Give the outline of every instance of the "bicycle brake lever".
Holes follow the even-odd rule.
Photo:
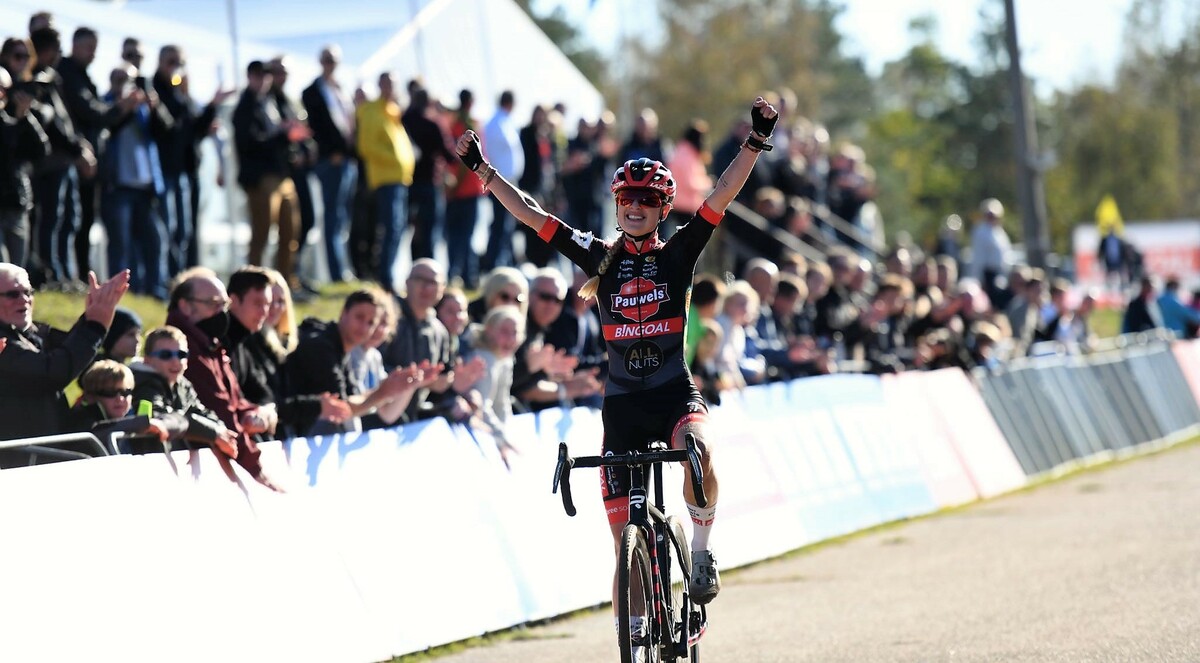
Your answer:
[[[565,443],[560,442],[559,449],[559,456],[555,473],[552,492],[557,492],[561,484],[564,509],[568,515],[572,517],[576,515],[576,510],[573,503],[570,486],[570,473],[573,466],[573,461],[570,457]]]

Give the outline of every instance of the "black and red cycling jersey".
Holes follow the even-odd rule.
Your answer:
[[[723,215],[705,205],[665,243],[656,234],[645,241],[640,252],[633,242],[623,237],[624,246],[599,281],[597,304],[610,359],[605,397],[638,392],[684,381],[691,382],[684,351],[690,291],[698,258]],[[590,276],[595,276],[610,247],[592,235],[573,228],[551,214],[538,235]]]

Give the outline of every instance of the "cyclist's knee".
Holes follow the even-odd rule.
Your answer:
[[[707,427],[701,418],[683,420],[675,431],[672,441],[673,448],[681,449],[686,447],[686,435],[691,434],[696,442],[696,448],[702,465],[708,465],[711,461],[712,447],[708,444]]]

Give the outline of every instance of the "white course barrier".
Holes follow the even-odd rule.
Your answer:
[[[264,466],[289,492],[272,494],[239,471],[240,483],[230,483],[209,452],[163,456],[123,456],[0,471],[0,569],[0,661],[376,661],[609,601],[611,591],[612,546],[595,470],[580,470],[572,476],[579,516],[569,519],[550,490],[558,440],[566,440],[574,456],[598,454],[602,429],[598,412],[581,408],[517,416],[507,436],[520,450],[507,469],[487,436],[438,420],[361,435],[320,437],[264,446]],[[713,544],[726,568],[758,561],[820,540],[1017,488],[1025,478],[978,394],[957,370],[887,378],[851,375],[800,380],[729,393],[710,416],[722,489]],[[680,491],[682,472],[673,466],[668,471],[668,509],[685,517]]]

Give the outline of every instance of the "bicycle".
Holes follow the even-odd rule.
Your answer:
[[[558,492],[560,485],[564,509],[569,516],[576,516],[570,488],[571,469],[591,467],[629,467],[632,487],[629,497],[629,521],[622,530],[617,575],[617,604],[618,636],[622,663],[648,663],[673,662],[681,658],[699,663],[699,639],[707,629],[707,608],[691,602],[687,590],[691,575],[691,552],[684,530],[678,518],[664,514],[662,463],[686,461],[690,464],[692,481],[698,506],[707,505],[702,486],[703,477],[694,437],[688,433],[685,449],[672,450],[662,441],[651,442],[648,452],[633,452],[622,455],[571,457],[565,443],[560,443],[553,492]],[[653,475],[654,502],[647,502],[648,467]],[[643,617],[644,633],[634,631],[636,617]]]

